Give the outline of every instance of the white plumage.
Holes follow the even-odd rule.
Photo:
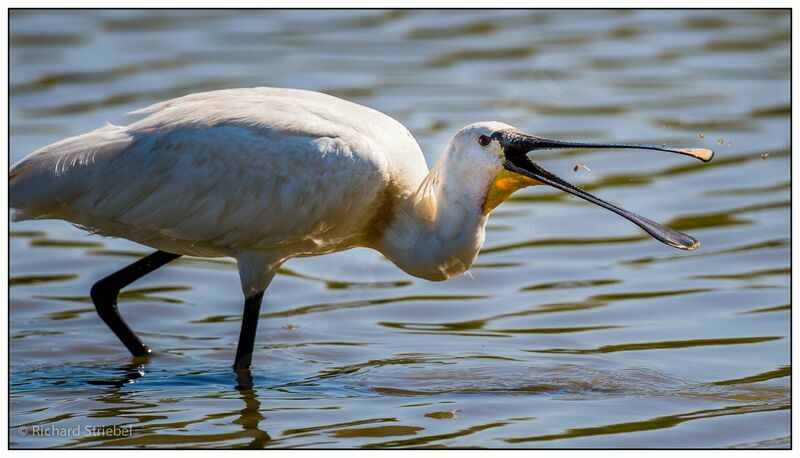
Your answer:
[[[544,182],[619,213],[667,244],[684,249],[695,249],[696,240],[606,203],[559,179],[526,157],[528,151],[547,148],[631,146],[566,143],[526,135],[506,124],[491,122],[471,124],[454,135],[439,163],[429,171],[419,146],[403,125],[378,111],[324,94],[294,89],[255,88],[216,91],[185,96],[139,110],[147,116],[127,126],[111,125],[43,147],[12,167],[10,174],[10,202],[16,220],[59,218],[98,234],[126,238],[165,252],[103,283],[92,295],[101,315],[135,355],[143,346],[108,305],[120,288],[180,255],[237,258],[244,295],[258,299],[280,265],[292,257],[317,255],[362,246],[375,248],[409,274],[432,280],[443,280],[468,270],[481,248],[489,212],[519,188]],[[641,148],[670,151],[710,160],[711,151],[636,145]]]
[[[125,238],[169,252],[189,255],[261,258],[271,264],[291,256],[325,253],[361,244],[374,214],[385,210],[386,200],[419,184],[427,172],[424,157],[410,134],[401,124],[380,112],[324,94],[298,90],[261,88],[218,91],[191,95],[151,106],[141,111],[150,115],[128,126],[109,126],[41,148],[12,168],[11,208],[19,209],[15,219],[60,218],[100,234]],[[265,286],[257,282],[244,285],[247,291]],[[245,271],[260,270],[255,266],[243,266]]]

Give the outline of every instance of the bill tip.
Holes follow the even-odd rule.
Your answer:
[[[704,162],[708,162],[712,160],[714,156],[714,152],[712,150],[705,148],[687,148],[682,151]]]

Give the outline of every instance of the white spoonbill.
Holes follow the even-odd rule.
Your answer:
[[[127,126],[108,126],[40,148],[10,169],[10,203],[15,219],[62,219],[96,234],[125,238],[156,249],[154,253],[96,282],[90,295],[99,314],[135,357],[151,352],[122,320],[117,308],[117,294],[124,287],[182,255],[236,258],[245,300],[243,319],[234,365],[236,373],[249,373],[262,296],[279,267],[290,258],[320,255],[358,247],[374,248],[410,275],[438,282],[469,270],[484,241],[484,230],[490,211],[520,188],[545,183],[608,209],[633,222],[662,243],[689,251],[700,245],[694,238],[629,212],[588,193],[559,178],[528,157],[528,152],[559,148],[634,148],[678,153],[709,161],[714,154],[708,149],[620,144],[578,143],[543,139],[499,122],[481,122],[466,126],[451,138],[440,161],[430,171],[415,139],[402,124],[381,112],[325,94],[303,90],[270,88],[247,88],[198,93],[153,105],[141,111],[150,115]]]

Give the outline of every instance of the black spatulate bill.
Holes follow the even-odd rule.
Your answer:
[[[559,148],[630,148],[656,150],[691,156],[705,162],[710,161],[713,156],[713,151],[702,148],[685,148],[650,145],[618,144],[605,144],[566,142],[550,140],[517,132],[507,132],[498,136],[504,149],[506,157],[504,167],[508,170],[562,190],[576,196],[614,212],[634,223],[656,239],[670,246],[684,250],[691,251],[699,247],[700,243],[693,237],[616,206],[577,187],[554,174],[531,160],[527,155],[528,151]]]

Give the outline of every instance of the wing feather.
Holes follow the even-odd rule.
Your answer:
[[[384,115],[373,119],[375,111],[337,99],[335,108],[355,110],[353,123],[338,123],[328,109],[321,109],[319,100],[261,96],[248,92],[234,96],[222,94],[190,96],[149,107],[153,114],[127,127],[110,126],[42,148],[12,168],[12,207],[19,209],[18,218],[62,218],[103,235],[120,236],[153,246],[166,240],[179,240],[205,248],[268,247],[302,240],[343,236],[359,229],[353,215],[366,214],[389,178],[386,151],[359,122],[377,128],[396,128],[400,124]]]

